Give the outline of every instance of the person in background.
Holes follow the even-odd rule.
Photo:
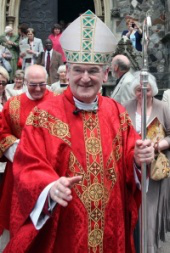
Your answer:
[[[60,39],[62,32],[62,27],[58,24],[54,24],[53,29],[52,27],[51,33],[48,38],[51,39],[51,40],[53,44],[53,49],[62,55],[62,60],[64,64],[66,62],[66,58],[63,50],[61,46]]]
[[[165,241],[167,231],[170,231],[170,220],[169,216],[170,210],[170,178],[166,178],[162,180],[156,181],[149,178],[149,186],[147,194],[147,229],[148,233],[147,238],[148,239],[147,246],[147,253],[154,252],[161,252],[161,240]],[[158,128],[156,119],[164,130],[165,134],[165,138],[157,138],[157,141],[153,143],[155,149],[155,153],[164,151],[169,160],[170,158],[170,115],[168,106],[163,102],[153,97],[157,96],[158,90],[155,77],[152,74],[148,73],[147,98],[147,106],[146,110],[147,122],[147,138],[149,139],[153,134],[159,137],[160,131],[160,127]],[[141,133],[141,125],[142,117],[141,119],[142,101],[142,90],[140,82],[140,71],[137,71],[134,75],[134,79],[132,83],[132,93],[135,99],[124,103],[125,109],[126,108],[132,121],[134,127],[138,133]],[[150,127],[152,124],[152,130]],[[153,139],[150,140],[154,141]]]
[[[45,52],[42,52],[39,56],[37,60],[37,64],[44,66],[46,68],[48,75],[48,84],[50,85],[55,82],[58,81],[59,77],[57,71],[59,66],[63,64],[62,59],[62,55],[53,49],[53,44],[51,40],[52,39],[46,39],[45,42]]]
[[[61,20],[60,19],[59,24],[61,27],[62,31],[66,30],[64,29],[69,25],[63,20]]]
[[[5,68],[4,69],[1,65],[0,68],[0,128],[2,125],[2,111],[3,107],[7,100],[5,92],[5,87],[9,80],[9,75]],[[8,240],[9,242],[9,236],[5,234],[3,238],[1,236],[0,239],[0,250],[1,252],[4,248],[7,242]],[[5,170],[6,163],[4,161],[0,161],[0,183],[2,182],[4,170]]]
[[[170,89],[166,89],[168,90],[165,90],[162,97],[162,101],[166,102],[170,110]]]
[[[5,88],[5,90],[7,98],[8,99],[13,96],[19,95],[25,92],[26,92],[27,88],[25,87],[27,87],[24,83],[24,71],[22,70],[16,70],[15,76],[14,79],[14,83],[12,84],[7,84]]]
[[[142,37],[142,30],[136,20],[130,16],[127,16],[126,19],[126,24],[128,29],[123,31],[122,36],[125,36],[129,38],[132,43],[133,46],[136,50],[141,51],[142,51],[142,43],[141,45]]]
[[[19,45],[23,39],[27,38],[27,29],[29,28],[27,24],[23,23],[19,25],[18,27],[19,41]],[[17,63],[17,67],[20,69],[22,69],[22,57],[21,58],[20,55]]]
[[[12,59],[12,55],[9,50],[10,49],[8,49],[5,47],[1,45],[0,46],[0,66],[3,66],[5,68],[4,62],[4,58],[7,62],[8,60],[10,65],[10,60]],[[7,71],[9,70],[7,69],[6,69]]]
[[[20,48],[21,52],[20,55],[23,59],[22,65],[22,69],[25,70],[28,66],[33,65],[37,63],[37,59],[39,55],[43,52],[44,52],[42,41],[41,39],[35,37],[35,30],[32,28],[28,28],[27,31],[27,38],[26,38],[20,42]],[[28,45],[29,49],[28,50],[27,48],[25,52],[22,51],[22,46],[25,46],[23,45]]]
[[[112,60],[111,67],[112,75],[117,78],[116,85],[115,89],[114,90],[111,95],[111,98],[115,99],[118,102],[122,104],[123,103],[133,98],[131,90],[131,84],[134,77],[131,71],[131,64],[128,58],[124,55],[116,55]]]
[[[3,177],[2,183],[0,187],[0,236],[4,231],[5,235],[10,229],[9,225],[10,221],[11,203],[13,188],[13,161],[16,149],[20,140],[21,134],[25,124],[27,118],[32,109],[40,103],[53,96],[53,93],[48,91],[46,88],[47,77],[47,73],[45,69],[41,66],[37,65],[32,65],[26,69],[25,74],[25,80],[27,87],[26,93],[16,96],[10,98],[6,103],[3,109],[2,114],[2,122],[0,130],[0,158],[2,159],[6,158],[7,163]]]
[[[0,68],[0,129],[2,125],[2,112],[1,114],[4,105],[5,105],[7,99],[6,98],[5,91],[5,87],[9,80],[9,75],[7,71],[1,65]],[[1,235],[0,238],[0,251],[2,252],[4,248],[5,247],[7,242],[9,241],[9,237],[8,233],[5,233],[3,237]],[[0,160],[0,186],[3,178],[3,174],[5,170],[6,163],[2,160]],[[1,191],[0,193],[1,195]]]
[[[0,68],[0,113],[2,110],[4,105],[7,100],[5,92],[5,87],[7,84],[9,80],[9,75],[5,68],[4,69],[1,65]]]
[[[133,230],[137,219],[138,205],[140,201],[140,192],[136,185],[140,182],[134,180],[140,173],[139,169],[142,161],[150,164],[154,156],[150,140],[141,141],[138,137],[124,108],[113,100],[102,96],[98,93],[103,83],[107,81],[109,69],[108,64],[116,47],[117,40],[111,31],[95,14],[88,10],[65,29],[61,37],[61,44],[67,55],[67,76],[69,83],[67,90],[36,107],[28,118],[18,147],[15,156],[13,171],[15,183],[15,192],[12,203],[11,223],[12,237],[4,252],[60,252],[64,253],[87,252],[115,253],[126,252],[134,253]]]
[[[24,24],[20,24],[18,27],[19,39],[19,44],[23,39],[27,38],[27,29],[29,28],[27,24],[23,23]]]
[[[13,34],[13,28],[10,26],[6,26],[5,29],[5,34],[1,35],[0,38],[0,44],[2,45],[9,50],[12,55],[12,57],[10,61],[11,67],[12,67],[12,71],[10,73],[10,81],[11,83],[14,79],[14,75],[17,68],[17,64],[19,55],[19,36]]]
[[[54,93],[60,94],[66,89],[68,85],[68,81],[66,75],[66,65],[61,65],[58,69],[57,74],[58,72],[59,77],[59,81],[55,83],[54,82],[51,86],[51,91],[56,92]]]

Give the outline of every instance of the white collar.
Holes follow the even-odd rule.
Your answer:
[[[31,100],[35,100],[30,94],[27,88],[25,95],[26,93],[27,98],[29,98]]]
[[[47,56],[48,52],[49,52],[51,57],[53,50],[53,49],[50,50],[48,51],[47,49],[45,52]]]
[[[74,97],[73,97],[75,104],[76,108],[80,109],[78,110],[91,111],[96,111],[98,108],[98,96],[97,96],[94,102],[90,103],[85,103],[78,100]]]

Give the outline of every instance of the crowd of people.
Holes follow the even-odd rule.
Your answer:
[[[10,76],[9,82],[13,84],[16,71],[19,68],[24,71],[28,66],[35,64],[39,64],[43,66],[47,69],[48,77],[48,85],[58,81],[58,77],[57,73],[58,67],[66,62],[66,59],[59,40],[62,33],[62,28],[59,24],[55,24],[53,28],[52,27],[52,32],[49,36],[46,41],[43,41],[39,38],[35,37],[35,31],[33,28],[29,28],[26,24],[22,24],[18,26],[18,35],[14,35],[12,26],[6,26],[5,29],[4,34],[0,36],[0,66],[3,66],[8,72]]]
[[[146,162],[148,171],[147,188],[147,198],[148,242],[147,253],[158,253],[161,241],[165,239],[166,232],[170,230],[169,224],[170,200],[170,179],[166,178],[156,182],[149,176],[151,165],[157,152],[164,152],[170,158],[169,150],[170,146],[170,118],[169,109],[167,104],[154,98],[158,92],[155,76],[149,73],[149,79],[147,89],[147,126],[148,136],[146,140],[141,140],[141,95],[140,72],[133,72],[128,58],[124,55],[117,55],[112,58],[117,44],[116,38],[104,23],[91,11],[87,11],[70,24],[63,33],[60,25],[55,24],[48,38],[42,43],[41,39],[35,37],[35,32],[33,28],[29,28],[24,25],[19,26],[19,36],[13,35],[11,27],[7,26],[4,35],[0,37],[0,48],[2,57],[11,63],[12,72],[8,71],[3,64],[0,68],[0,164],[5,170],[1,174],[0,191],[0,241],[5,236],[5,245],[1,245],[5,253],[20,252],[38,252],[51,253],[55,252],[70,253],[80,252],[121,253],[135,253],[134,232],[138,219],[138,214],[141,201],[141,163]],[[117,85],[110,98],[102,96],[100,91],[103,84],[107,82],[111,62],[111,72],[117,79]],[[149,126],[157,119],[164,130],[166,136],[155,143],[149,134]],[[127,32],[126,36],[134,37],[136,32]],[[142,32],[135,22],[135,28],[141,36]],[[136,41],[134,46],[141,50]],[[19,60],[21,65],[18,70]]]

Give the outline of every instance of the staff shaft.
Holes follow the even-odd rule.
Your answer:
[[[142,196],[141,215],[141,234],[140,232],[141,238],[140,237],[141,244],[140,249],[141,253],[146,253],[147,251],[147,215],[146,217],[147,212],[147,208],[146,189],[146,182],[147,168],[146,163],[142,163],[142,179],[141,186]],[[142,92],[142,118],[141,122],[142,136],[142,140],[145,140],[146,138],[146,124],[147,98],[147,89],[148,77],[146,69],[145,71],[144,69],[141,73]]]
[[[147,102],[147,94],[148,74],[148,53],[147,53],[149,38],[149,29],[151,26],[151,20],[149,16],[147,16],[143,23],[143,67],[141,72],[141,76],[142,96],[142,105],[141,120],[142,140],[146,140],[146,130],[147,132],[146,126],[146,122]],[[146,186],[147,168],[146,163],[142,163],[142,171],[141,190],[142,194],[141,215],[141,221],[140,226],[141,230],[140,237],[140,253],[147,253],[147,203]]]

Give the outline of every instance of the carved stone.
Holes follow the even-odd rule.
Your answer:
[[[8,25],[9,25],[13,27],[14,21],[15,21],[15,17],[13,16],[7,16],[7,21]]]
[[[111,12],[111,16],[112,18],[116,18],[120,17],[120,9],[118,8],[114,8],[110,10]]]
[[[140,70],[142,67],[142,53],[136,50],[132,45],[131,41],[124,36],[123,36],[118,43],[116,50],[114,54],[114,56],[118,54],[122,54],[128,57],[131,63],[132,67],[135,71],[138,70]]]

